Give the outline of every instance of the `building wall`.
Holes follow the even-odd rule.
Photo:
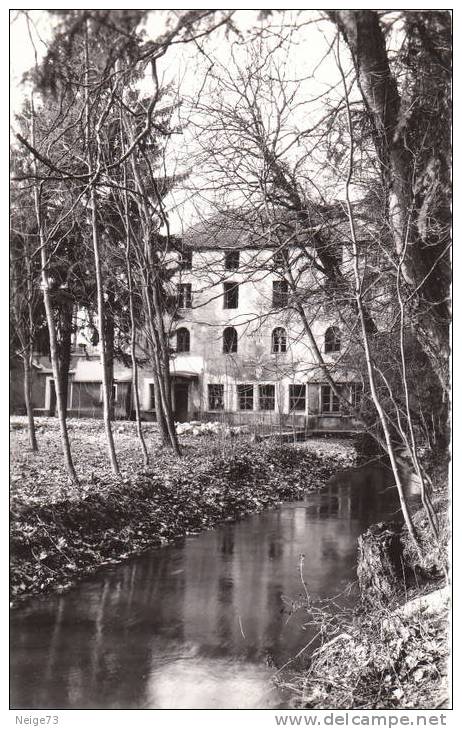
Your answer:
[[[25,406],[24,389],[24,374],[22,362],[19,358],[15,359],[10,362],[10,375],[9,406],[11,414],[25,414],[26,410]],[[39,374],[36,368],[32,366],[31,373],[31,403],[33,408],[38,408],[43,407],[45,392],[45,382],[43,376]]]
[[[224,417],[223,412],[210,410],[208,400],[208,384],[223,384],[226,419],[243,422],[255,420],[275,424],[279,421],[291,421],[297,425],[303,424],[308,416],[320,413],[320,372],[297,313],[286,309],[278,310],[273,307],[273,282],[281,280],[281,275],[273,269],[273,252],[268,250],[247,250],[240,250],[239,270],[226,272],[224,265],[224,251],[194,251],[192,269],[179,272],[173,279],[173,284],[192,284],[192,307],[178,310],[178,319],[171,322],[172,348],[176,346],[175,330],[181,327],[187,328],[190,334],[190,352],[173,355],[172,372],[197,374],[197,379],[191,380],[189,403],[190,415],[217,419]],[[314,382],[307,390],[305,411],[289,414],[289,384],[305,383]],[[238,410],[236,384],[254,384],[254,411]],[[275,408],[271,411],[260,411],[258,403],[258,388],[260,384],[275,384]],[[335,321],[318,313],[311,327],[319,348],[324,354],[324,332]],[[223,330],[230,325],[236,329],[238,338],[238,349],[236,353],[223,353]],[[224,308],[223,288],[225,282],[238,284],[238,307],[231,309]],[[287,352],[272,353],[272,331],[278,327],[284,328],[287,335]],[[318,284],[310,272],[299,277],[298,285],[315,290]],[[146,385],[141,382],[140,389],[143,407],[147,400]],[[334,366],[339,353],[330,356],[325,354],[326,361]],[[347,382],[352,376],[344,372],[343,379]],[[141,371],[141,380],[146,377]]]
[[[177,271],[172,280],[175,292],[177,284],[190,284],[192,291],[192,307],[179,310],[174,318],[166,323],[171,332],[172,350],[176,347],[176,329],[186,327],[190,335],[190,352],[174,353],[171,362],[173,407],[177,406],[177,384],[187,385],[187,419],[225,420],[236,424],[259,423],[265,426],[293,425],[297,427],[322,425],[327,428],[349,423],[340,415],[321,415],[321,374],[297,313],[286,308],[280,310],[273,308],[273,282],[282,280],[281,273],[274,269],[272,250],[241,249],[238,270],[228,271],[224,267],[225,250],[197,250],[193,252],[192,270]],[[71,415],[99,417],[102,413],[99,373],[96,351],[87,352],[74,360],[76,380],[71,376],[69,411]],[[324,352],[324,337],[326,328],[337,323],[318,306],[312,311],[306,310],[316,342],[337,381],[347,383],[353,380],[352,374],[341,369],[341,352],[329,355]],[[139,370],[139,397],[144,419],[156,418],[152,403],[152,371],[147,367]],[[130,382],[117,382],[118,396],[115,409],[115,418],[129,417],[134,414]],[[289,391],[290,384],[306,384],[306,409],[290,412]],[[292,260],[291,268],[299,286],[315,295],[320,283],[313,272],[300,273]],[[240,410],[238,406],[237,384],[254,384],[254,410]],[[259,409],[259,385],[274,384],[275,394],[274,409],[269,411]],[[238,284],[238,308],[224,308],[223,291],[225,282]],[[237,330],[238,348],[236,353],[223,353],[223,330],[231,326]],[[223,385],[224,410],[209,408],[208,385]],[[287,352],[272,353],[272,331],[281,326],[287,335]],[[47,409],[46,376],[36,378],[41,383],[34,402],[36,408]],[[77,381],[86,370],[94,369],[94,381]],[[171,254],[170,264],[178,270],[178,254]],[[89,380],[93,375],[84,374]]]

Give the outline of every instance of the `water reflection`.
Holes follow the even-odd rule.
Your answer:
[[[296,596],[302,592],[299,571],[299,554],[305,554],[304,577],[313,598],[336,594],[354,577],[357,538],[367,525],[396,511],[397,503],[386,472],[366,469],[332,481],[323,493],[308,496],[304,502],[290,503],[235,524],[229,524],[101,573],[63,596],[51,596],[15,613],[12,622],[12,707],[19,708],[271,708],[284,703],[269,683],[268,656],[280,666],[310,639],[309,631],[301,632],[304,614],[289,615],[282,596]]]

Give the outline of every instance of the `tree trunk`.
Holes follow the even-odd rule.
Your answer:
[[[31,399],[31,364],[32,358],[29,352],[25,352],[23,357],[24,379],[24,395],[28,425],[28,433],[30,446],[32,451],[37,452],[38,448],[36,436],[35,424]]]
[[[414,192],[414,179],[416,172],[416,159],[406,140],[406,119],[402,108],[397,83],[390,69],[384,34],[381,29],[377,12],[370,10],[342,10],[328,12],[329,16],[338,27],[351,52],[360,89],[373,131],[373,138],[383,178],[384,189],[388,191],[387,211],[390,230],[397,256],[402,256],[406,240],[406,251],[402,261],[402,273],[411,290],[414,302],[418,338],[443,389],[447,391],[449,386],[449,314],[446,300],[447,292],[441,290],[441,284],[433,270],[438,262],[439,247],[425,245],[419,234],[419,211]],[[419,155],[418,143],[424,140],[417,140],[416,149]]]
[[[114,381],[114,337],[115,333],[114,312],[114,303],[115,299],[113,291],[107,289],[106,294],[107,298],[105,308],[105,317],[104,321],[105,333],[106,355],[106,364],[107,378],[109,397],[110,420],[114,420],[115,407],[113,387]]]
[[[125,252],[128,291],[129,299],[130,325],[130,352],[132,368],[132,378],[133,394],[135,413],[137,432],[138,438],[143,455],[143,461],[145,466],[149,465],[149,457],[142,429],[138,385],[138,366],[136,358],[136,320],[134,308],[133,288],[131,258],[131,246],[130,223],[128,211],[128,201],[126,171],[125,162],[123,167],[124,193],[124,216],[126,237]],[[122,141],[123,147],[123,133],[121,133]]]
[[[349,151],[349,163],[347,177],[345,183],[345,198],[350,230],[352,249],[352,255],[356,302],[359,315],[361,336],[363,345],[372,400],[380,420],[386,444],[387,450],[399,497],[401,509],[410,537],[419,557],[423,557],[415,529],[411,514],[409,510],[403,484],[399,470],[393,445],[388,421],[377,390],[375,373],[372,360],[369,337],[363,305],[363,297],[361,280],[359,268],[359,255],[355,224],[350,198],[350,186],[353,174],[354,164],[354,139],[347,87],[343,70],[339,61],[339,68],[342,78],[346,104],[350,144]]]
[[[67,417],[68,403],[69,373],[71,360],[72,338],[73,312],[73,307],[72,303],[66,302],[61,306],[61,334],[58,348],[60,379],[58,385],[61,395],[65,417]]]
[[[181,454],[173,416],[171,398],[171,387],[169,365],[169,355],[163,317],[164,311],[159,294],[155,268],[153,264],[152,249],[152,216],[146,202],[147,197],[134,154],[130,158],[136,185],[138,190],[140,203],[139,209],[142,220],[143,236],[143,257],[145,269],[143,273],[144,283],[144,299],[146,306],[146,317],[150,333],[151,344],[154,357],[154,369],[157,374],[158,390],[155,395],[159,395],[160,407],[156,415],[163,413],[163,423],[161,427],[166,426],[169,442],[176,455]],[[156,398],[156,407],[158,402]]]
[[[112,470],[116,477],[120,475],[115,449],[111,424],[111,414],[107,356],[106,348],[105,327],[104,286],[102,273],[100,240],[99,239],[97,217],[97,203],[94,178],[90,184],[91,224],[97,295],[97,307],[99,334],[100,358],[102,373],[103,418],[108,450]],[[85,133],[88,169],[90,174],[94,174],[92,162],[91,144],[92,142],[90,130],[90,114],[88,92],[89,74],[88,37],[88,19],[85,19]],[[97,133],[96,142],[99,146],[99,138]]]
[[[67,473],[71,481],[77,485],[78,481],[73,462],[70,447],[65,413],[60,389],[57,385],[60,381],[57,340],[53,313],[50,296],[50,285],[48,275],[48,265],[47,243],[43,227],[39,190],[36,181],[34,187],[34,200],[36,217],[39,236],[41,263],[41,284],[49,336],[50,354],[55,385],[56,399],[61,440]],[[33,95],[31,101],[32,123],[32,143],[35,148],[35,125]],[[34,157],[33,163],[35,176],[37,177],[37,165]]]
[[[27,310],[28,314],[27,339],[27,343],[24,362],[24,390],[26,410],[28,421],[28,431],[31,450],[35,452],[38,451],[36,435],[35,423],[31,398],[31,380],[34,345],[34,309],[33,304],[34,288],[31,259],[29,245],[26,238],[25,242],[27,289]]]
[[[357,572],[361,598],[364,603],[375,607],[388,604],[401,595],[403,584],[407,589],[416,583],[411,571],[405,568],[403,544],[401,540],[401,525],[381,522],[370,527],[365,533],[361,534],[358,540],[358,563]]]
[[[109,456],[112,470],[115,475],[119,477],[120,473],[114,443],[111,422],[111,412],[108,373],[108,366],[106,352],[105,329],[104,325],[105,315],[102,273],[101,268],[99,241],[96,216],[96,197],[94,187],[92,184],[90,193],[91,209],[91,221],[97,292],[97,307],[100,341],[99,340],[102,380],[103,418]]]

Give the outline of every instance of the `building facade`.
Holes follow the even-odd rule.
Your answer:
[[[171,351],[172,399],[175,419],[180,422],[194,420],[221,420],[234,425],[250,425],[264,429],[286,427],[313,430],[356,430],[359,424],[348,415],[325,379],[304,330],[300,315],[292,305],[293,288],[287,278],[305,290],[315,290],[319,283],[315,269],[307,269],[304,257],[297,262],[297,249],[252,244],[239,236],[192,236],[185,238],[183,250],[169,252],[167,264],[173,268],[172,283],[177,303],[176,313],[167,324],[171,335]],[[75,346],[69,380],[68,415],[98,417],[102,414],[101,373],[97,349],[80,344]],[[314,338],[342,395],[356,406],[361,396],[361,386],[342,364],[344,349],[341,330],[319,305],[314,312],[308,312]],[[54,383],[50,363],[43,358],[36,362],[33,401],[37,413],[53,414],[55,409]],[[130,369],[115,363],[113,397],[115,418],[133,418],[132,375]],[[141,368],[139,374],[139,394],[144,419],[155,419],[153,378],[147,368]]]

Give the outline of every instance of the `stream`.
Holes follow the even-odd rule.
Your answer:
[[[365,467],[335,476],[321,492],[307,494],[303,501],[285,503],[276,509],[256,514],[236,523],[226,523],[200,535],[188,537],[103,571],[85,580],[65,594],[44,596],[13,612],[11,624],[11,708],[24,709],[104,709],[285,708],[288,699],[274,688],[270,676],[308,643],[316,628],[303,625],[309,618],[301,609],[294,613],[289,604],[305,593],[300,574],[300,554],[304,554],[303,577],[312,599],[338,595],[355,579],[358,536],[373,522],[399,517],[397,500],[389,472],[375,467]],[[358,597],[355,588],[341,598],[345,604],[353,604]]]

